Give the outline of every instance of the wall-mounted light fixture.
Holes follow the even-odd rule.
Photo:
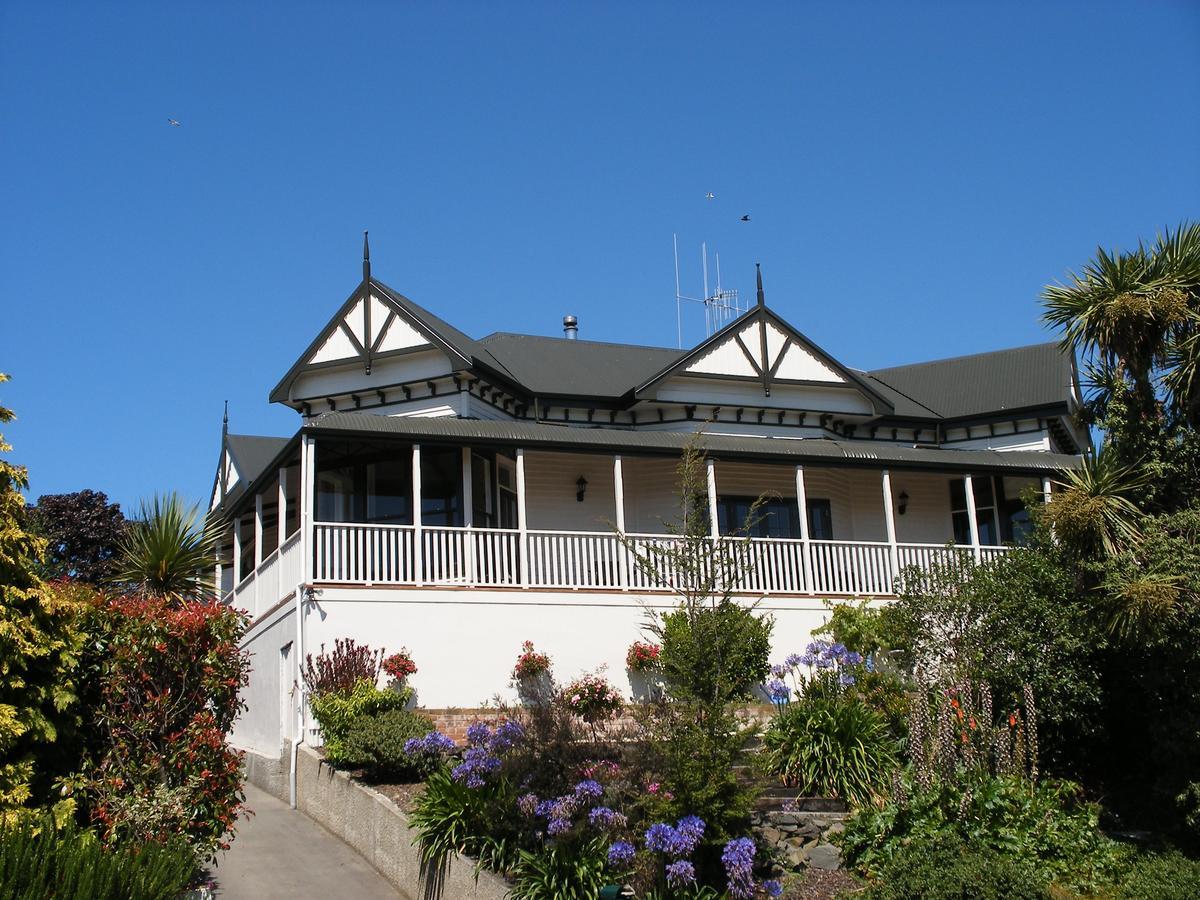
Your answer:
[[[897,498],[897,508],[899,515],[904,515],[906,511],[909,498],[909,496],[906,491],[901,491]]]
[[[578,502],[583,502],[584,500],[586,490],[588,483],[585,477],[581,475],[576,482],[577,493],[576,494],[576,498]]]

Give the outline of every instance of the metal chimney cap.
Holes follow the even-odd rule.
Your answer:
[[[578,319],[573,315],[567,315],[563,317],[563,327],[566,338],[570,340],[577,340],[578,324]]]

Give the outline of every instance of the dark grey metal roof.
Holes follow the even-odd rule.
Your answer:
[[[603,451],[650,455],[677,455],[694,436],[690,433],[559,426],[521,422],[472,420],[455,418],[391,417],[362,413],[330,412],[312,419],[302,430],[314,434],[370,435],[441,441],[577,451]],[[811,439],[768,438],[713,433],[702,436],[700,445],[712,456],[798,462],[811,461],[818,465],[928,469],[944,471],[1000,471],[1034,473],[1056,472],[1079,465],[1078,457],[1029,451],[954,450],[906,447],[866,441]]]
[[[501,332],[492,334],[477,342],[522,385],[536,395],[592,397],[616,399],[624,395],[634,386],[684,356],[684,351],[662,348],[528,335]]]
[[[227,438],[229,451],[233,457],[241,479],[248,483],[253,481],[262,474],[283,448],[290,442],[288,438],[262,436],[229,434]]]
[[[1067,404],[1073,376],[1072,357],[1054,342],[871,371],[871,379],[908,398],[911,402],[897,406],[896,415],[922,415],[921,406],[945,419],[950,419],[999,413],[1006,411]]]

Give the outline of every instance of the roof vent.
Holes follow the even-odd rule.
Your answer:
[[[573,315],[567,315],[563,317],[563,328],[565,336],[569,340],[573,340],[577,339],[578,329],[578,319]]]

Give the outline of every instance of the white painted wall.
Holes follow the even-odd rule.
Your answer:
[[[661,402],[725,406],[733,408],[739,406],[813,410],[850,415],[870,415],[872,411],[871,403],[856,387],[831,385],[829,387],[785,384],[773,384],[769,398],[764,395],[762,384],[758,381],[725,381],[718,378],[704,378],[681,375],[666,379],[655,391],[655,399]]]
[[[358,392],[371,397],[376,389],[388,385],[427,379],[450,374],[452,370],[449,358],[439,350],[430,350],[373,360],[371,375],[366,375],[361,359],[352,360],[346,365],[308,371],[300,375],[291,388],[291,397],[297,401]]]
[[[613,460],[612,456],[527,451],[525,460],[526,486],[528,509],[528,527],[533,530],[589,531],[610,531],[616,517]],[[576,500],[577,481],[581,474],[588,482],[582,503]]]
[[[391,652],[408,647],[419,669],[411,681],[419,704],[430,708],[479,706],[497,694],[516,699],[508,684],[512,668],[525,639],[552,656],[556,676],[563,681],[606,665],[609,678],[629,696],[631,688],[623,663],[630,642],[645,638],[642,628],[648,610],[674,608],[669,597],[614,593],[407,589],[325,589],[306,621],[308,650],[313,653],[322,641],[331,646],[337,637],[348,637]],[[769,598],[758,607],[776,617],[772,659],[778,661],[789,652],[798,651],[810,640],[811,630],[826,621],[828,610],[815,598]]]
[[[295,639],[295,609],[289,606],[262,623],[255,623],[243,645],[250,657],[250,680],[241,695],[249,708],[235,722],[230,739],[234,746],[270,756],[277,756],[281,749],[281,741],[294,733],[295,715],[294,698],[290,690],[298,677],[297,654],[293,645],[286,670],[281,673],[280,649]],[[310,644],[310,652],[316,652],[319,642]]]

